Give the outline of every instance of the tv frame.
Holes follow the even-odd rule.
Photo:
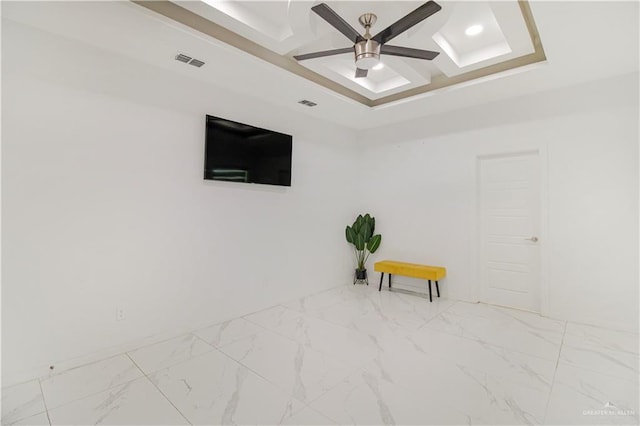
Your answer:
[[[292,180],[293,158],[293,135],[272,130],[232,120],[222,117],[205,114],[205,132],[204,163],[203,174],[204,180],[220,182],[231,182],[247,184],[264,185],[279,187],[291,187]],[[215,179],[207,176],[207,155],[209,146],[208,135],[208,131],[209,119],[221,120],[240,126],[251,128],[266,134],[271,134],[280,135],[289,138],[289,174],[287,184],[264,182],[250,182],[226,178],[228,179]],[[230,168],[228,172],[232,172]]]

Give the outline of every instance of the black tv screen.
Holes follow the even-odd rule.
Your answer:
[[[291,186],[292,136],[220,118],[206,115],[206,129],[204,179],[215,180],[276,185],[285,186]]]

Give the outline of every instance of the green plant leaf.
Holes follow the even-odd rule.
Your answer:
[[[369,222],[365,222],[365,223],[361,229],[360,232],[361,235],[363,235],[364,241],[367,242],[370,240],[372,234],[371,230],[371,226]]]
[[[367,244],[367,249],[368,249],[370,253],[375,253],[375,252],[379,247],[381,243],[381,238],[382,238],[380,234],[377,234],[372,237]]]
[[[355,242],[355,234],[352,228],[348,226],[347,226],[345,231],[346,239],[348,242],[354,244]]]
[[[359,232],[356,236],[355,241],[356,250],[361,251],[365,249],[366,241],[365,243],[364,236],[360,233]]]

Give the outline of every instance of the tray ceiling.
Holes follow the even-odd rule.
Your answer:
[[[542,61],[546,59],[528,3],[524,1],[501,1],[437,2],[443,9],[392,40],[393,45],[441,52],[433,61],[382,55],[383,69],[370,70],[366,78],[355,78],[354,53],[316,58],[298,62],[292,56],[317,51],[352,47],[352,42],[312,11],[311,7],[320,2],[296,1],[206,1],[135,1],[140,5],[221,41],[369,107],[374,107],[408,98],[431,91],[485,77]],[[358,17],[364,13],[375,13],[378,19],[371,31],[375,34],[420,6],[424,1],[326,1],[328,5],[358,31],[365,32],[358,22]],[[479,34],[469,35],[475,25],[483,27]]]

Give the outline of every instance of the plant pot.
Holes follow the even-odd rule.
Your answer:
[[[367,278],[367,270],[365,269],[356,269],[355,272],[357,281],[358,280],[366,280]]]
[[[368,286],[367,270],[365,269],[356,269],[354,275],[354,279],[353,283],[354,285],[358,282],[362,283],[366,283]]]

